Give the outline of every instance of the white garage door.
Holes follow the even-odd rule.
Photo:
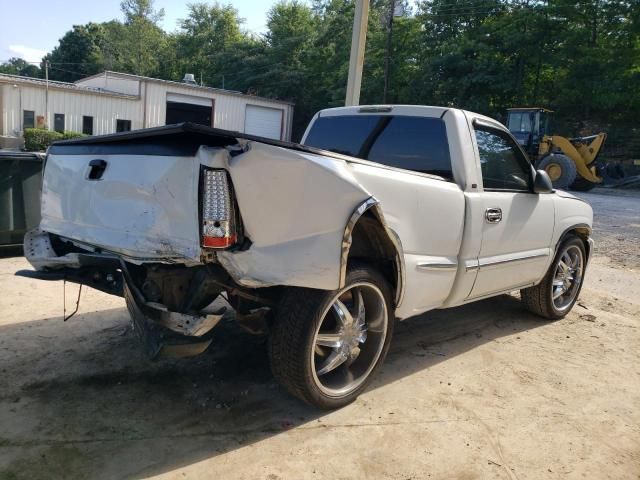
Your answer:
[[[252,105],[247,105],[245,115],[245,133],[278,140],[281,139],[282,120],[283,110]]]

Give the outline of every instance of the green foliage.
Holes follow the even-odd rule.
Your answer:
[[[164,8],[157,11],[154,8],[154,0],[121,0],[120,7],[125,17],[125,23],[130,25],[139,22],[147,22],[152,24],[156,24],[164,18]]]
[[[72,82],[84,76],[88,76],[104,70],[106,65],[105,54],[107,42],[107,33],[103,25],[92,23],[85,25],[76,25],[61,38],[58,45],[42,60],[50,62],[50,79]]]
[[[607,117],[623,112],[627,117],[629,104],[639,100],[638,89],[626,80],[638,61],[637,42],[634,48],[632,38],[638,39],[637,5],[637,1],[603,0],[589,0],[579,3],[572,0],[526,1],[502,0],[482,0],[472,4],[462,0],[434,0],[420,2],[418,18],[424,32],[420,82],[434,103],[455,105],[500,117],[506,107],[514,105],[544,105],[557,109],[560,117],[586,120]]]
[[[71,131],[59,132],[35,128],[28,128],[24,130],[25,150],[34,152],[45,151],[55,141],[71,139],[85,136],[83,134]]]
[[[400,104],[449,105],[473,110],[502,119],[507,107],[544,105],[557,111],[561,134],[574,135],[604,124],[611,134],[618,126],[635,125],[640,111],[640,0],[419,0],[413,12],[407,0],[396,0],[403,5],[401,15],[393,19],[393,33],[389,57],[389,89],[387,101]],[[78,62],[82,65],[68,67],[52,65],[51,78],[74,80],[104,68],[180,81],[185,73],[192,73],[206,85],[295,101],[294,139],[299,138],[312,115],[319,109],[344,104],[355,0],[280,0],[268,13],[266,34],[259,36],[246,32],[235,7],[216,2],[191,4],[176,33],[165,34],[157,25],[164,12],[154,10],[153,0],[124,0],[121,5],[125,20],[76,26],[64,36],[49,57],[51,62]],[[371,0],[371,5],[361,97],[361,103],[382,103],[390,0]],[[64,76],[61,68],[75,72]]]
[[[24,131],[25,149],[28,151],[45,151],[50,144],[55,141],[62,140],[63,134],[58,132],[35,128],[26,128]]]
[[[35,65],[28,63],[23,59],[14,57],[5,62],[0,65],[0,73],[32,77],[39,78],[41,75],[40,69]]]
[[[115,20],[99,24],[93,23],[75,26],[62,37],[55,49],[42,60],[50,62],[50,79],[71,82],[107,69],[148,76],[161,76],[173,70],[167,65],[167,59],[175,62],[176,58],[170,49],[173,45],[171,39],[158,25],[164,15],[163,9],[155,11],[153,0],[123,0],[120,5],[124,18],[124,22]]]
[[[165,34],[158,25],[164,16],[164,9],[154,10],[153,5],[153,0],[122,0],[121,9],[125,17],[124,25],[120,29],[113,25],[112,40],[117,46],[117,51],[123,54],[120,59],[123,68],[128,72],[140,75],[149,76],[155,74],[158,70],[160,65],[159,58],[164,51],[166,44]]]
[[[245,37],[240,28],[241,22],[236,9],[229,5],[223,6],[216,2],[211,5],[204,3],[189,4],[187,17],[180,21],[180,32],[176,39],[181,75],[188,72],[206,78],[209,84],[222,87],[224,72],[233,72],[243,59],[238,54],[250,46],[250,39]]]
[[[80,132],[68,131],[64,131],[62,134],[62,140],[66,140],[83,137],[87,136],[86,134],[78,133]]]

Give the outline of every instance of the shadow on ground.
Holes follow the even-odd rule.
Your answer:
[[[24,254],[23,245],[0,245],[0,258],[22,257]]]
[[[273,380],[269,369],[265,342],[241,332],[231,320],[219,326],[214,343],[206,353],[193,359],[148,362],[128,327],[128,315],[123,308],[80,315],[65,324],[58,318],[14,324],[0,328],[0,478],[105,478],[118,477],[139,478],[170,471],[223,454],[301,426],[308,428],[320,427],[326,412],[319,412],[289,397]],[[525,313],[519,301],[510,295],[446,311],[436,311],[398,324],[391,351],[384,366],[369,389],[390,388],[392,383],[492,340],[543,325],[536,317]],[[364,404],[346,408],[365,408]]]

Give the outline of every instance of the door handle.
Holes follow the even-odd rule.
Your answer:
[[[502,210],[499,208],[495,207],[493,208],[488,208],[485,213],[485,218],[488,223],[493,223],[491,224],[499,223],[502,219]]]

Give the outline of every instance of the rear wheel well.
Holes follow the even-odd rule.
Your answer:
[[[398,289],[401,288],[399,271],[400,267],[397,263],[399,259],[397,250],[385,229],[373,212],[369,210],[362,215],[355,225],[351,234],[351,244],[347,259],[348,264],[355,262],[367,263],[375,268],[382,274],[392,287],[394,292],[394,298],[398,299]]]

